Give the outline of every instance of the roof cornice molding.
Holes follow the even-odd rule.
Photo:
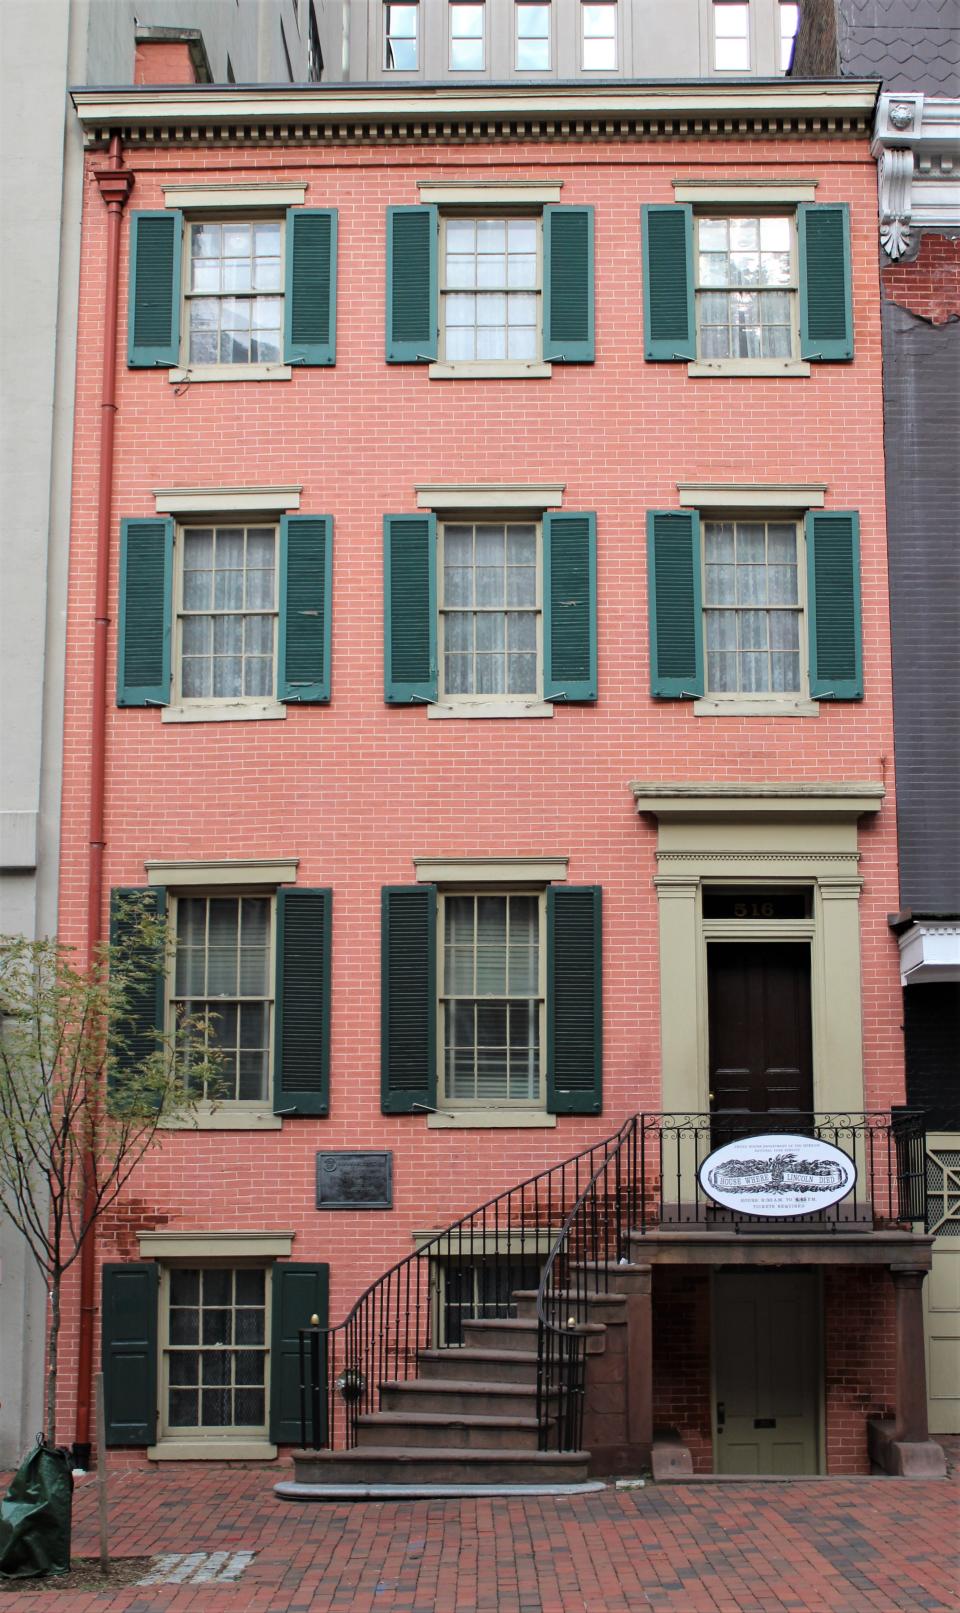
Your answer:
[[[118,133],[133,145],[204,144],[412,142],[518,138],[577,139],[673,134],[702,136],[799,135],[862,137],[870,134],[879,84],[876,80],[753,80],[632,83],[628,85],[483,85],[448,87],[317,86],[275,87],[193,86],[74,89],[72,98],[88,144],[99,145]]]
[[[880,243],[890,259],[899,259],[912,245],[914,228],[960,228],[960,98],[927,97],[923,93],[887,92],[879,97],[871,149],[878,162]]]

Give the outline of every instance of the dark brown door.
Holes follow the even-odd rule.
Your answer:
[[[738,1131],[741,1117],[764,1116],[774,1119],[812,1112],[813,1102],[809,945],[793,943],[717,943],[708,944],[710,1096],[715,1132],[729,1120],[732,1131]]]

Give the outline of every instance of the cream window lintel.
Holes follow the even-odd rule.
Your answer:
[[[766,359],[723,359],[690,361],[687,366],[687,375],[692,378],[742,377],[801,378],[811,375],[810,363],[802,360],[770,358]]]
[[[234,516],[241,512],[273,514],[299,510],[302,487],[299,483],[286,486],[190,487],[180,488],[154,488],[153,493],[157,514],[189,515],[227,513]]]
[[[162,186],[165,207],[188,210],[213,209],[245,212],[251,209],[274,209],[304,205],[308,183],[264,182],[236,186],[184,184],[167,184]]]
[[[710,512],[720,509],[804,510],[824,507],[826,487],[825,483],[783,484],[733,483],[677,483],[680,504]]]
[[[141,1231],[138,1239],[140,1258],[165,1259],[192,1259],[261,1258],[265,1260],[290,1257],[295,1236],[293,1231],[280,1232],[234,1231],[215,1232],[195,1230]]]
[[[661,821],[672,819],[742,817],[785,820],[798,817],[806,819],[855,820],[864,815],[879,811],[885,794],[884,786],[878,783],[714,782],[645,783],[634,782],[630,785],[638,813],[652,814]]]
[[[417,181],[420,202],[449,206],[462,205],[474,208],[478,206],[530,205],[534,207],[559,202],[563,182],[528,181],[524,180],[473,180],[460,181]]]
[[[275,886],[295,883],[299,858],[279,858],[275,859],[231,859],[203,861],[146,860],[144,864],[149,885],[180,887],[188,886],[201,887],[229,886],[237,888],[253,885]]]
[[[469,1259],[486,1255],[539,1253],[548,1254],[561,1231],[560,1225],[553,1227],[523,1230],[477,1232],[474,1228],[466,1227],[461,1238],[457,1228],[413,1231],[411,1236],[417,1251],[426,1249],[430,1255],[440,1259],[459,1259],[463,1253]]]
[[[566,856],[483,858],[417,856],[413,858],[417,882],[428,883],[510,884],[514,883],[543,884],[566,880],[569,860]]]
[[[428,1112],[427,1119],[427,1129],[544,1129],[556,1127],[557,1117],[544,1111],[513,1109],[475,1108],[457,1111],[447,1110]]]
[[[773,181],[744,179],[733,182],[729,180],[708,180],[676,179],[672,182],[676,201],[707,205],[711,204],[736,205],[747,208],[753,205],[780,204],[790,205],[815,200],[818,181],[798,178]]]
[[[431,363],[428,367],[429,379],[452,380],[477,379],[512,379],[549,378],[552,374],[552,367],[550,363],[503,360],[486,362],[464,361]]]
[[[540,511],[562,505],[565,483],[536,484],[485,483],[481,484],[416,484],[417,508],[432,510],[463,510],[470,509],[527,510]]]
[[[273,364],[227,364],[176,368],[168,371],[168,382],[178,384],[190,384],[216,382],[287,381],[292,378],[292,366],[277,363]]]

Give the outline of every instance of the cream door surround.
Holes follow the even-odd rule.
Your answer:
[[[878,784],[791,784],[779,783],[634,783],[631,787],[639,813],[657,818],[657,889],[659,916],[662,1089],[663,1111],[704,1113],[709,1109],[707,1010],[707,949],[702,913],[703,883],[813,885],[814,899],[811,945],[811,972],[815,1109],[819,1111],[864,1110],[859,916],[858,819],[880,809],[885,790]],[[795,936],[795,924],[763,923],[732,928],[729,938],[785,940]]]

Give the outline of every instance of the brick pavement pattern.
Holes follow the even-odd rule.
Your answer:
[[[316,1505],[282,1503],[271,1493],[276,1471],[198,1467],[118,1473],[111,1481],[112,1550],[116,1556],[186,1551],[256,1550],[236,1585],[125,1587],[111,1593],[24,1593],[2,1598],[3,1613],[209,1613],[547,1613],[848,1613],[955,1613],[960,1606],[960,1471],[960,1441],[952,1441],[955,1466],[949,1483],[842,1478],[812,1482],[654,1487],[570,1497]],[[96,1488],[90,1479],[76,1490],[74,1554],[96,1554]]]

